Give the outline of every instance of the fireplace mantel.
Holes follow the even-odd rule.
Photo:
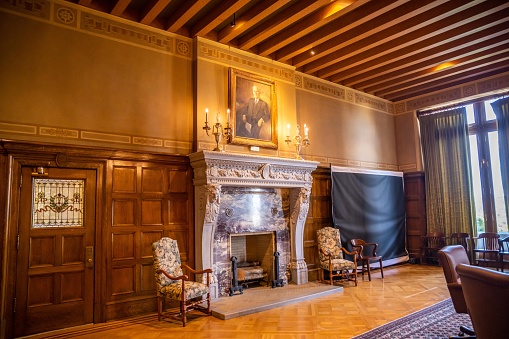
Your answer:
[[[213,268],[213,257],[214,235],[220,210],[221,190],[222,186],[260,188],[288,188],[290,192],[290,219],[291,257],[290,261],[291,283],[298,284],[303,284],[308,282],[307,266],[304,260],[303,240],[305,220],[309,209],[309,200],[312,184],[312,171],[317,168],[319,162],[301,160],[211,151],[203,151],[189,155],[194,171],[195,201],[195,238],[196,260],[195,266],[199,269]],[[217,297],[217,285],[215,292],[212,288],[212,297]]]
[[[203,151],[202,152],[194,153],[189,156],[194,170],[194,185],[217,184],[229,186],[252,187],[311,187],[312,183],[311,172],[317,168],[319,162],[291,159],[250,155],[242,154],[221,152]]]

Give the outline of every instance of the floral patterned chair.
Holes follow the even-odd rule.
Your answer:
[[[324,270],[328,270],[330,283],[332,286],[334,277],[340,277],[349,281],[353,281],[357,287],[357,267],[356,252],[349,252],[346,248],[342,247],[341,243],[339,230],[331,227],[326,227],[317,231],[317,237],[319,252],[320,267],[322,272],[321,276],[321,280],[324,281]],[[353,261],[348,260],[343,258],[343,253],[345,253],[353,256]]]
[[[211,269],[207,269],[202,271],[197,271],[185,264],[182,265],[178,248],[177,241],[163,236],[159,241],[152,243],[152,248],[154,264],[155,277],[157,288],[158,321],[160,321],[165,311],[163,304],[166,298],[180,302],[180,313],[176,318],[181,315],[181,322],[185,328],[187,319],[186,314],[194,309],[199,310],[211,316],[210,299],[210,294],[209,290]],[[184,275],[182,268],[184,268],[195,274],[206,274],[206,284],[189,280],[188,275]],[[199,304],[206,303],[206,307]]]

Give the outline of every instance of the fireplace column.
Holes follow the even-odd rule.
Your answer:
[[[291,236],[292,240],[291,249],[291,259],[290,263],[291,277],[291,282],[298,285],[308,283],[308,270],[304,258],[304,249],[303,245],[304,235],[304,227],[309,208],[310,187],[291,188],[290,193],[291,219]]]
[[[217,184],[206,184],[208,185],[195,186],[195,205],[199,207],[196,212],[197,217],[196,224],[196,234],[199,236],[195,236],[195,251],[197,255],[196,266],[197,271],[209,268],[213,269],[210,281],[210,293],[212,298],[217,298],[218,294],[218,280],[213,267],[213,242],[219,211],[221,189],[221,185]]]

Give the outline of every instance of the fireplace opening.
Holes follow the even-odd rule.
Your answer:
[[[269,286],[274,278],[274,253],[275,249],[274,232],[262,232],[258,233],[254,233],[230,234],[230,248],[231,258],[236,257],[236,273],[235,275],[240,285],[244,288],[259,286]],[[234,266],[232,261],[232,267]]]

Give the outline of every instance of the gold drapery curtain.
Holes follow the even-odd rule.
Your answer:
[[[476,236],[476,229],[473,225],[475,214],[473,195],[468,126],[465,107],[437,113],[433,113],[419,116],[425,178],[427,218],[428,232],[439,231],[448,236],[453,233],[462,232],[468,233],[472,236]]]
[[[506,211],[506,215],[509,223],[509,97],[506,97],[491,103],[491,105],[495,113],[497,119],[497,123],[499,143],[499,152],[501,169],[502,183],[504,194],[504,199]]]

